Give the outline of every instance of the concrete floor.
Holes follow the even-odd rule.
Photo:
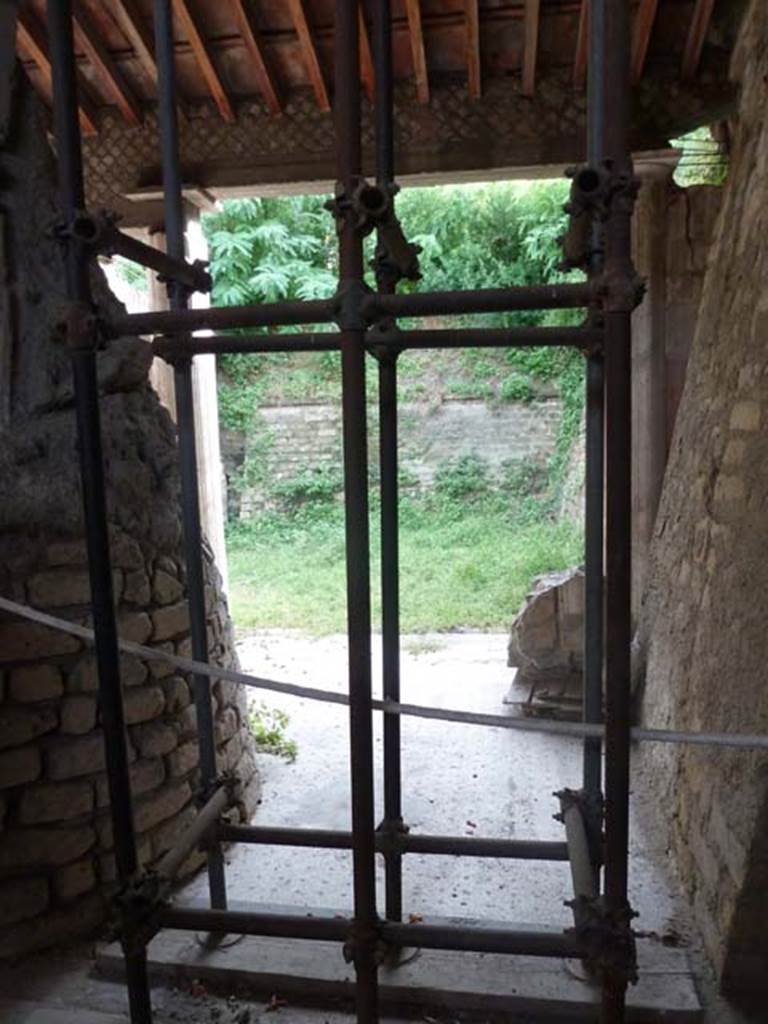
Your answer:
[[[579,785],[581,751],[577,741],[414,719],[403,721],[403,762],[406,818],[414,831],[560,839],[562,827],[551,818],[558,805],[550,793],[559,787]],[[570,923],[562,901],[571,895],[566,865],[408,856],[405,865],[405,900],[408,911],[558,924]],[[349,828],[348,739],[345,709],[269,694],[265,700],[292,715],[288,733],[300,750],[294,765],[261,754],[264,793],[258,823]],[[98,975],[93,966],[93,949],[82,945],[0,966],[0,1020],[5,1024],[122,1024],[128,1019],[125,986]],[[403,699],[443,706],[504,713],[503,697],[509,688],[510,671],[505,664],[505,636],[484,634],[437,634],[403,639]],[[228,889],[234,899],[351,908],[350,857],[343,853],[241,846],[229,852]],[[747,1024],[745,1019],[718,1000],[661,847],[643,791],[633,794],[631,900],[640,914],[636,926],[642,931],[680,939],[692,956],[699,991],[706,1009],[701,1024]],[[192,981],[176,988],[161,985],[152,990],[157,1024],[257,1024],[340,1024],[353,1024],[354,1017],[329,1007],[321,1010],[292,1006],[272,1007],[237,990],[228,998],[214,997]],[[244,669],[337,690],[345,688],[345,640],[336,636],[318,639],[282,632],[247,638],[239,646]],[[178,894],[181,902],[206,896],[203,875]],[[454,1015],[421,1017],[430,1024],[453,1024]]]
[[[573,739],[409,718],[402,722],[404,816],[413,832],[561,840],[565,831],[552,817],[559,807],[553,791],[580,785],[581,744]],[[406,913],[471,917],[568,926],[572,918],[563,901],[572,897],[568,864],[410,855],[404,860],[404,908]],[[264,781],[263,801],[255,820],[259,824],[345,829],[350,828],[347,710],[343,707],[266,693],[265,701],[291,715],[287,735],[298,744],[298,757],[293,765],[264,754],[259,759]],[[404,701],[499,714],[515,712],[502,703],[514,671],[506,667],[506,635],[458,633],[403,637],[402,694]],[[233,900],[351,909],[351,852],[239,845],[229,853],[228,886]],[[338,636],[317,638],[277,631],[243,639],[238,648],[244,671],[339,691],[346,689],[346,638]],[[635,820],[632,843],[631,901],[640,914],[637,926],[644,931],[678,934],[686,928],[659,850]],[[375,738],[377,761],[377,821],[381,811],[381,716],[377,714]],[[199,877],[180,894],[181,902],[205,897],[206,879]],[[378,864],[378,879],[383,898],[383,864]],[[374,665],[379,663],[379,640],[375,638]],[[378,671],[374,691],[381,692]]]

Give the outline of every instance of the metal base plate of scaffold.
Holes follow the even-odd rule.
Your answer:
[[[533,1016],[535,1020],[595,1021],[601,990],[585,979],[580,962],[557,959],[433,950],[422,950],[417,957],[406,955],[401,966],[379,968],[380,1002],[389,1009],[418,1007],[436,1012],[442,1010]],[[166,929],[153,939],[147,951],[151,977],[179,984],[197,978],[213,992],[245,992],[268,998],[275,994],[291,1002],[314,1004],[352,1000],[354,989],[354,969],[343,961],[338,943],[247,936],[231,948],[202,949],[192,933]],[[628,990],[627,1021],[687,1024],[700,1021],[702,1012],[685,951],[664,946],[656,940],[640,939],[637,944],[640,982]],[[107,976],[120,976],[123,967],[119,943],[99,947],[96,967]],[[320,917],[334,913],[323,909],[259,905],[258,910],[276,913],[302,912]],[[501,926],[498,922],[480,922],[463,919],[429,918],[424,923]],[[254,905],[231,903],[231,910],[256,909]]]

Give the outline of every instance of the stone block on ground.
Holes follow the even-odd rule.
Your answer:
[[[508,649],[508,665],[519,668],[519,680],[530,683],[572,677],[579,678],[583,671],[583,605],[584,575],[580,567],[539,576],[512,624]]]

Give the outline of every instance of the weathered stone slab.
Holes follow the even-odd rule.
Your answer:
[[[48,905],[49,897],[48,882],[44,879],[39,877],[30,879],[15,879],[11,882],[0,885],[0,927],[5,927],[35,916],[43,912]]]
[[[583,669],[583,602],[584,580],[583,570],[577,568],[539,576],[512,624],[508,652],[508,665],[519,668],[522,679],[528,681],[565,675],[580,675]]]
[[[0,662],[35,661],[73,653],[80,649],[81,644],[78,639],[65,633],[32,622],[8,622],[0,625]]]
[[[149,721],[156,718],[165,710],[165,696],[163,690],[157,686],[143,686],[133,688],[124,693],[124,711],[126,724],[132,725]]]
[[[18,749],[17,747],[0,754],[0,789],[11,787],[34,781],[40,776],[42,770],[40,753],[36,746],[31,745]]]
[[[131,729],[131,738],[141,756],[147,758],[158,757],[170,753],[178,744],[178,733],[175,727],[167,722],[158,721],[137,726]]]
[[[79,776],[98,772],[103,770],[105,766],[104,738],[101,732],[96,732],[90,735],[74,739],[55,741],[47,751],[46,759],[48,777],[53,780],[65,780]]]
[[[0,749],[24,745],[30,741],[51,731],[58,726],[58,715],[56,710],[51,706],[29,707],[21,707],[5,706],[0,709]]]
[[[63,693],[63,684],[60,670],[55,664],[44,664],[25,666],[13,670],[10,674],[9,683],[9,693],[13,700],[24,703],[41,701],[57,698]]]
[[[42,608],[56,608],[89,604],[91,599],[89,576],[87,570],[59,569],[35,574],[30,577],[27,584],[30,603],[34,606]]]
[[[12,869],[31,868],[37,866],[59,866],[70,862],[82,856],[92,848],[95,842],[95,833],[89,825],[76,828],[17,828],[5,830],[3,840],[0,844],[0,869]]]
[[[92,859],[86,859],[66,866],[55,873],[53,879],[53,890],[58,901],[62,903],[68,903],[93,889],[97,883]]]
[[[94,805],[94,791],[90,782],[74,782],[76,783],[44,784],[26,789],[22,794],[19,806],[19,820],[22,825],[51,823],[73,819],[90,813]]]
[[[83,735],[95,729],[97,716],[97,703],[94,697],[83,695],[74,695],[66,698],[61,705],[61,729],[62,733],[73,735]]]
[[[156,610],[152,617],[153,629],[152,634],[153,640],[166,640],[180,635],[188,631],[190,627],[189,610],[186,602],[179,602]]]
[[[154,573],[152,588],[152,595],[153,599],[157,604],[164,605],[168,605],[172,604],[180,599],[184,591],[184,587],[176,577],[161,569]]]

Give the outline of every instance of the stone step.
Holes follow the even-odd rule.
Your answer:
[[[422,1009],[535,1014],[535,1020],[595,1021],[601,993],[587,981],[579,962],[488,954],[423,950],[400,966],[380,969],[380,997],[383,1006],[391,1009],[418,1007]],[[198,978],[213,992],[277,995],[291,1002],[353,1000],[354,969],[343,961],[338,944],[297,940],[246,937],[237,943],[216,949],[205,949],[192,933],[164,930],[151,943],[148,952],[151,976],[182,985]],[[638,941],[640,982],[629,990],[627,1022],[690,1024],[701,1020],[701,1010],[685,951],[666,947],[650,940]],[[122,972],[122,955],[117,943],[97,950],[97,966],[112,977]],[[259,911],[305,913],[309,909],[259,905]],[[256,910],[254,905],[233,902],[231,910]],[[333,912],[311,908],[312,916],[324,916]]]

